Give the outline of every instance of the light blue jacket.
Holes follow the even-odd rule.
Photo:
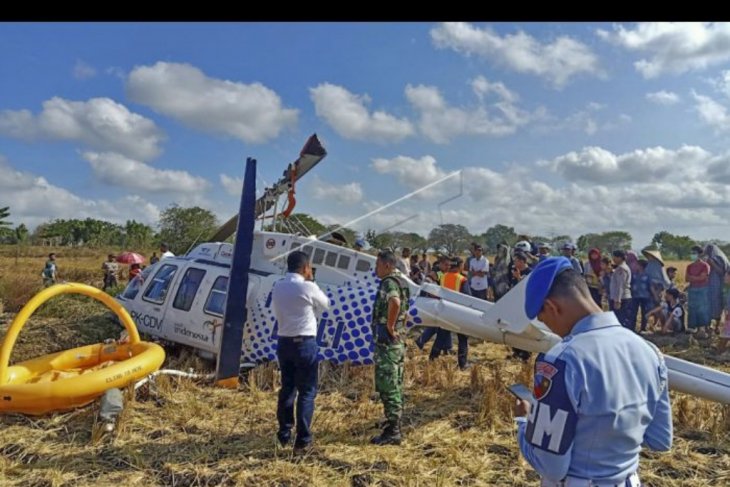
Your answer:
[[[667,382],[667,368],[658,349],[634,333],[622,327],[612,311],[589,315],[577,323],[570,334],[546,353],[537,357],[535,367],[535,399],[528,418],[518,418],[518,439],[522,455],[542,477],[551,481],[558,481],[568,476],[601,481],[620,482],[637,470],[642,444],[654,450],[668,450],[672,446],[673,429]]]

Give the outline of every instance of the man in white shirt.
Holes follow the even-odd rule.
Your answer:
[[[165,243],[161,243],[160,246],[160,251],[161,253],[160,260],[162,260],[169,257],[175,257],[175,254],[173,253],[169,250],[169,246]]]
[[[410,276],[411,270],[410,261],[411,249],[407,247],[403,247],[401,251],[401,258],[396,260],[396,268],[401,271],[402,274],[406,276]]]
[[[487,259],[483,254],[483,249],[481,245],[475,245],[473,248],[474,254],[469,261],[469,274],[471,278],[469,283],[472,296],[485,300],[487,299],[488,280],[489,270],[489,263]]]
[[[297,401],[296,416],[296,438],[294,444],[295,453],[304,453],[312,443],[312,433],[310,427],[314,409],[314,400],[317,392],[318,370],[318,346],[316,342],[317,320],[316,314],[328,309],[329,300],[325,294],[313,281],[313,274],[308,255],[300,250],[289,253],[287,260],[288,271],[285,277],[276,283],[272,292],[272,308],[278,323],[278,336],[277,354],[281,375],[281,387],[278,399],[277,415],[279,426],[277,437],[283,447],[291,441],[291,430],[295,422],[294,402]]]

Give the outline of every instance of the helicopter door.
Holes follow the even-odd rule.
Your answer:
[[[207,323],[202,310],[209,293],[216,279],[224,269],[212,268],[205,266],[196,267],[194,263],[182,270],[177,286],[171,290],[171,298],[166,307],[164,318],[168,338],[173,341],[209,351],[216,350],[214,345],[216,329],[215,323]]]
[[[132,315],[138,327],[139,331],[163,338],[169,338],[170,334],[164,321],[165,310],[169,301],[170,290],[175,289],[181,264],[175,261],[168,263],[160,264],[153,275],[148,278],[137,280],[140,286],[136,290],[128,289],[129,295],[125,290],[125,297],[133,300]],[[143,287],[144,291],[139,295],[139,290]]]

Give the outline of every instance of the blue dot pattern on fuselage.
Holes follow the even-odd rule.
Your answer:
[[[318,330],[319,360],[328,360],[337,364],[349,362],[355,365],[373,364],[373,346],[371,329],[372,307],[380,281],[373,271],[359,278],[356,272],[354,281],[348,281],[342,286],[321,286],[330,300],[330,309],[322,315],[318,324]],[[276,354],[278,335],[278,326],[270,305],[270,296],[266,295],[256,300],[249,312],[249,318],[244,328],[244,349],[242,353],[242,361],[255,363],[272,362],[277,360]],[[422,322],[417,309],[413,307],[414,299],[410,299],[410,308],[406,325],[409,328]]]

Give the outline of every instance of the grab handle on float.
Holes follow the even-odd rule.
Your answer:
[[[8,370],[10,357],[19,333],[32,314],[45,302],[51,298],[63,294],[82,294],[101,302],[114,312],[128,333],[130,344],[136,344],[141,341],[136,325],[125,308],[118,303],[114,298],[102,290],[88,285],[77,283],[65,283],[54,285],[43,290],[31,298],[15,317],[4,338],[0,351],[0,386],[8,383]]]

